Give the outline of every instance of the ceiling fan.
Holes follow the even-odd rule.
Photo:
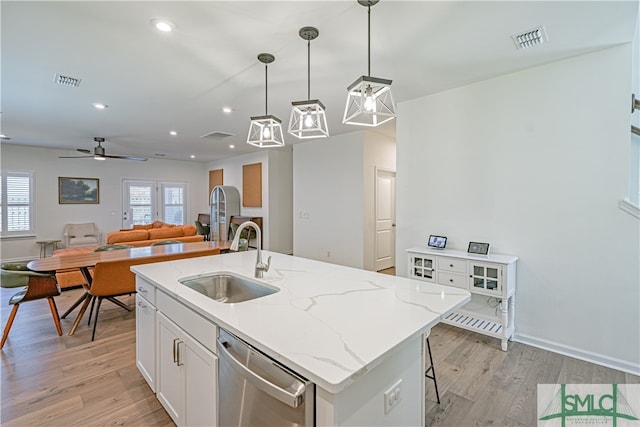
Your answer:
[[[89,154],[86,156],[59,156],[59,158],[87,158],[92,157],[97,160],[105,160],[106,158],[123,159],[128,160],[143,161],[147,161],[149,158],[142,157],[138,157],[122,155],[107,155],[105,152],[105,148],[101,145],[105,140],[105,138],[99,137],[94,137],[94,141],[99,144],[94,148],[93,153],[87,149],[78,149],[76,150],[82,153]]]

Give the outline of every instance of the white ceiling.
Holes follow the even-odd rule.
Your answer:
[[[269,66],[269,111],[288,125],[291,102],[307,99],[307,45],[297,34],[302,26],[316,26],[321,34],[311,44],[311,97],[320,99],[326,105],[331,135],[363,129],[341,123],[347,86],[367,71],[367,11],[354,0],[344,1],[121,1],[1,1],[1,133],[12,139],[3,143],[68,149],[65,155],[80,155],[75,148],[93,149],[95,136],[106,137],[106,153],[155,157],[158,152],[167,158],[208,161],[259,150],[245,144],[250,116],[265,114],[264,66],[256,58],[261,51],[274,54],[277,60]],[[396,103],[632,40],[638,11],[638,1],[508,1],[405,1],[383,0],[372,8],[371,76],[390,79]],[[517,50],[510,36],[544,24],[550,42],[530,49]],[[149,24],[152,18],[167,18],[176,25],[172,33],[160,33]],[[56,73],[83,79],[78,88],[56,85],[53,80]],[[236,135],[220,140],[199,137],[215,130]],[[102,112],[91,107],[94,102],[104,102],[110,107]],[[376,130],[393,136],[395,129],[392,124]],[[300,141],[286,134],[287,146]],[[223,106],[234,108],[231,114],[222,113]],[[178,136],[169,136],[169,130],[177,130]]]

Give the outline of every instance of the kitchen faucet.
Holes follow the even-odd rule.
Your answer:
[[[257,250],[257,256],[255,268],[255,278],[263,278],[263,272],[267,272],[270,268],[271,256],[269,256],[266,264],[262,262],[261,245],[261,231],[259,226],[255,223],[251,221],[246,221],[237,228],[235,236],[233,240],[229,249],[233,251],[237,251],[238,249],[241,232],[244,228],[252,227],[256,230]]]

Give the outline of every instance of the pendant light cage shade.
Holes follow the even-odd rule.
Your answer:
[[[367,7],[367,49],[368,71],[367,75],[359,78],[347,88],[348,94],[343,119],[343,123],[348,124],[375,127],[395,118],[396,116],[395,108],[391,91],[391,80],[373,77],[371,77],[371,7],[377,4],[380,0],[357,0],[361,6]]]
[[[324,105],[318,100],[292,102],[292,108],[290,117],[288,133],[300,139],[304,139],[328,137],[329,135]]]
[[[349,124],[375,127],[395,118],[396,114],[391,89],[391,80],[377,78],[366,76],[362,76],[348,87],[348,95],[343,119],[343,123]]]
[[[325,106],[317,99],[311,101],[310,92],[310,68],[310,42],[318,37],[319,33],[318,28],[308,26],[300,29],[299,34],[301,38],[307,41],[307,101],[292,101],[292,108],[289,123],[288,133],[300,139],[322,138],[329,136],[325,110]]]
[[[248,136],[247,143],[260,148],[281,147],[285,145],[280,119],[272,115],[266,115],[264,116],[259,116],[251,117],[250,127]]]
[[[258,60],[265,65],[265,115],[251,117],[250,127],[247,139],[247,143],[260,148],[281,147],[285,145],[282,129],[281,120],[275,116],[268,114],[268,64],[273,62],[275,58],[272,54],[266,53],[262,53],[258,55]]]

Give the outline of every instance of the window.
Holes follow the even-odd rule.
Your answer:
[[[171,224],[180,225],[184,225],[184,198],[186,187],[184,184],[170,183],[164,183],[161,185],[162,191],[162,209],[164,221]]]
[[[33,186],[33,172],[3,171],[1,175],[0,196],[1,200],[0,209],[0,219],[1,233],[2,237],[33,235],[34,231]]]

